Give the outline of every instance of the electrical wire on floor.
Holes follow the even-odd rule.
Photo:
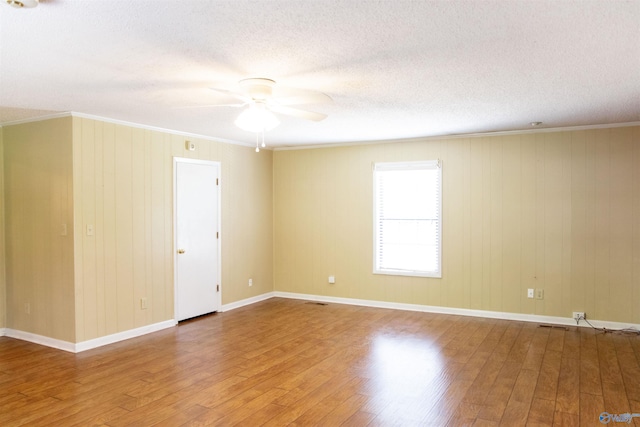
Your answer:
[[[640,335],[640,330],[634,328],[614,329],[609,329],[602,327],[597,327],[590,323],[584,316],[577,317],[577,325],[582,320],[588,324],[592,329],[605,333],[614,333],[628,335]]]

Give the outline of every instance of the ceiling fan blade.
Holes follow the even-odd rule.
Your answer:
[[[286,115],[304,119],[314,121],[320,121],[326,118],[327,116],[326,114],[318,113],[285,106],[279,105],[275,105],[269,104],[268,108],[274,112]]]
[[[205,104],[199,105],[181,106],[175,107],[173,108],[181,109],[202,108],[224,107],[233,107],[237,108],[245,106],[248,103],[236,103],[234,104]]]
[[[291,105],[314,104],[324,104],[333,102],[331,97],[323,93],[318,92],[318,93],[303,95],[282,97],[278,97],[274,98],[274,102],[278,105]]]
[[[253,99],[249,96],[236,92],[224,89],[211,87],[210,89],[216,92],[218,92],[235,98],[244,102],[245,103],[251,102],[252,100]]]

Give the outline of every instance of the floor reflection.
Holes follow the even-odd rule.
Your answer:
[[[423,338],[412,335],[378,335],[373,340],[370,358],[369,373],[371,378],[367,392],[370,397],[370,403],[375,406],[380,415],[377,419],[385,425],[394,425],[402,419],[404,425],[413,420],[416,424],[427,423],[431,406],[430,402],[437,402],[447,385],[442,380],[443,363],[441,358],[440,349],[437,345]]]

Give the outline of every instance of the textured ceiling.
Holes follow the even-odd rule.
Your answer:
[[[333,98],[333,104],[301,106],[329,115],[322,123],[282,117],[282,124],[266,135],[269,146],[310,145],[527,129],[531,121],[542,121],[544,128],[640,122],[640,1],[588,0],[409,1],[337,0],[297,1],[117,0],[44,0],[34,9],[15,9],[0,3],[0,124],[63,112],[73,112],[252,144],[254,136],[232,125],[240,110],[229,107],[181,108],[194,105],[235,102],[233,98],[208,88],[236,89],[239,79],[268,76],[281,86],[324,92]]]

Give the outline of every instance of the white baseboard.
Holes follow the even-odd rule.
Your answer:
[[[221,310],[223,312],[229,311],[235,309],[248,305],[263,301],[274,297],[276,292],[267,293],[245,299],[231,303],[222,305]]]
[[[256,303],[276,297],[292,299],[363,306],[370,307],[467,316],[563,325],[576,326],[574,318],[503,312],[433,306],[379,301],[315,295],[284,292],[275,291],[223,305],[221,311],[228,311]],[[173,319],[166,321],[77,343],[73,343],[9,328],[0,328],[0,336],[6,336],[74,353],[80,352],[136,337],[175,326],[177,322]],[[621,329],[632,328],[640,330],[640,324],[635,324],[594,320],[588,319],[594,327],[610,329]],[[584,321],[578,326],[589,327]]]
[[[511,320],[561,325],[576,326],[575,320],[570,317],[561,317],[527,314],[478,310],[446,307],[378,301],[347,298],[283,292],[276,291],[274,296],[276,297],[352,305],[402,310],[456,315],[465,316]],[[640,324],[635,324],[605,321],[587,319],[594,327],[610,329],[621,329],[632,328],[640,330]],[[591,327],[582,320],[578,326],[587,327]]]
[[[69,352],[75,353],[75,344],[69,342],[48,337],[32,333],[6,328],[5,332],[6,336],[41,345]]]
[[[106,345],[154,332],[174,326],[178,323],[172,319],[167,321],[162,322],[97,338],[77,343],[73,343],[22,331],[5,328],[5,334],[6,336],[41,345],[62,350],[73,353],[77,353]]]
[[[133,338],[150,333],[173,327],[178,323],[173,319],[169,320],[165,321],[125,331],[97,338],[77,343],[74,349],[76,353],[92,349],[117,342]]]

